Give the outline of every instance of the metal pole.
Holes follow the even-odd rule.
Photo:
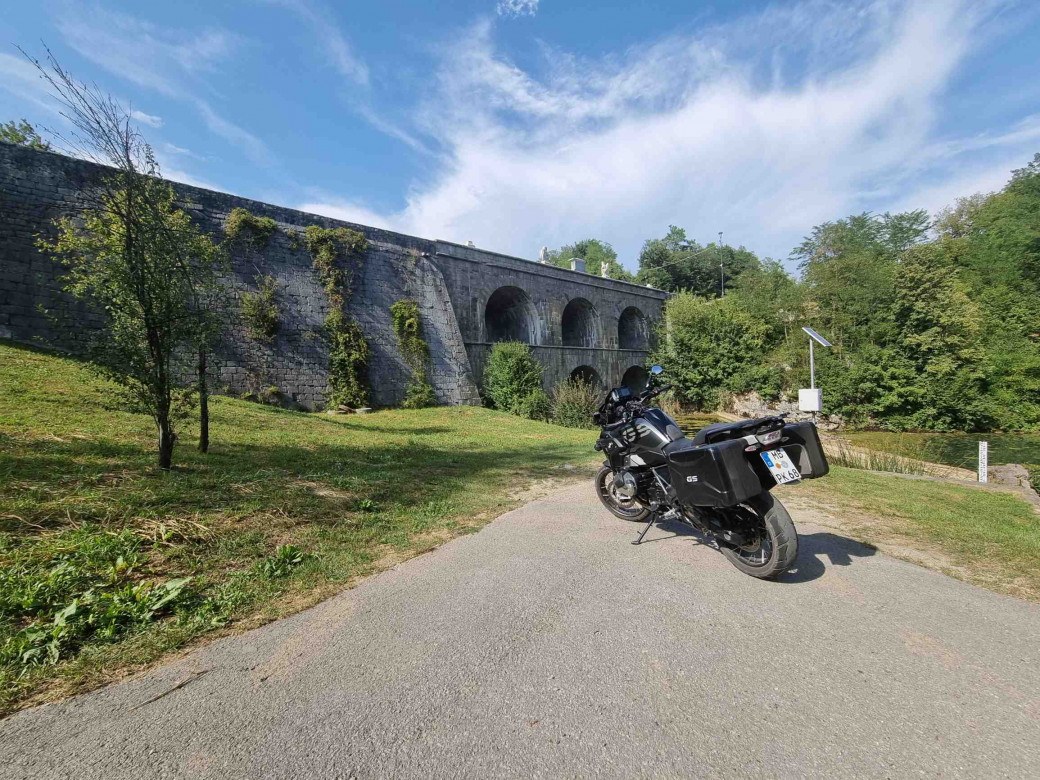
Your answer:
[[[814,345],[813,340],[814,339],[810,338],[810,360],[811,382],[811,389],[815,389],[814,372]]]

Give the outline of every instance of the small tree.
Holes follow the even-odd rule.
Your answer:
[[[483,372],[483,384],[485,400],[489,406],[516,414],[520,413],[523,401],[534,392],[541,390],[543,368],[532,354],[528,345],[518,342],[501,342],[494,345]]]
[[[138,407],[151,415],[158,430],[158,465],[169,470],[176,436],[174,422],[191,385],[180,378],[191,372],[190,355],[198,356],[199,389],[204,400],[207,394],[205,379],[206,353],[215,333],[215,319],[208,313],[219,287],[216,246],[175,203],[173,188],[161,178],[151,148],[131,123],[130,112],[96,87],[75,81],[48,52],[49,69],[30,58],[53,89],[74,129],[69,139],[57,136],[81,156],[112,167],[114,171],[104,178],[77,219],[66,217],[56,220],[57,236],[52,242],[41,238],[38,244],[66,266],[65,290],[94,308],[102,317],[102,329],[87,340],[87,356],[99,372],[125,388]],[[208,419],[204,412],[202,429],[208,447]]]
[[[12,120],[5,123],[0,123],[0,141],[45,151],[51,150],[50,143],[44,140],[31,124],[23,118],[17,123]]]

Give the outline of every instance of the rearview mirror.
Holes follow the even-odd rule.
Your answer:
[[[651,367],[650,372],[651,374],[656,375],[663,373],[664,369],[659,365],[655,365]]]

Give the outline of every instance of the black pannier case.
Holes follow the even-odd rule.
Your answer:
[[[713,444],[686,448],[676,447],[668,452],[669,466],[674,487],[681,501],[690,505],[720,507],[733,506],[763,492],[767,489],[761,476],[756,472],[744,451],[746,444],[741,438]],[[771,487],[773,482],[766,471],[767,484]]]
[[[797,467],[802,477],[806,479],[820,478],[828,473],[829,467],[821,444],[816,426],[810,421],[786,424],[782,430],[782,447]]]

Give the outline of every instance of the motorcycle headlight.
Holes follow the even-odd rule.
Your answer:
[[[780,440],[782,434],[781,430],[776,430],[765,433],[756,435],[756,438],[759,443],[766,445],[774,444]]]

